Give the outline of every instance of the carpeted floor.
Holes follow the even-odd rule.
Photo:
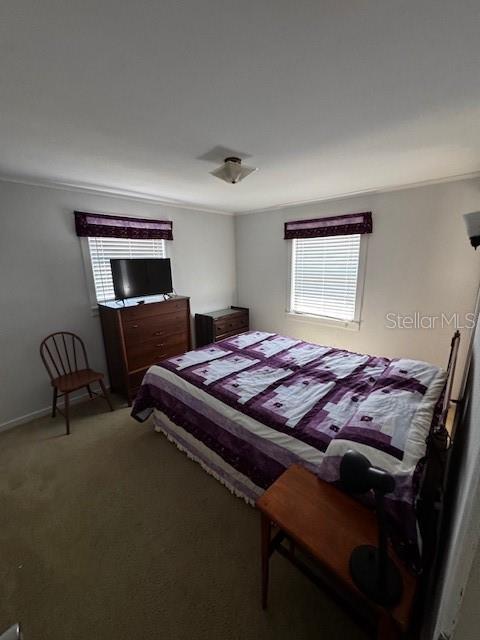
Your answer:
[[[63,436],[62,418],[45,418],[0,434],[0,630],[19,620],[24,624],[25,640],[142,640],[148,638],[192,640],[266,640],[330,638],[365,639],[364,635],[343,611],[278,554],[272,560],[269,611],[262,611],[259,601],[259,530],[258,513],[228,491],[147,424],[139,425],[130,418],[128,409],[120,408],[111,414],[100,399],[75,407],[71,437]]]

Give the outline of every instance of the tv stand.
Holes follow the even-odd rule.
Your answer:
[[[183,353],[191,348],[190,313],[189,297],[172,296],[167,300],[151,299],[145,299],[142,304],[132,300],[123,301],[125,306],[119,306],[118,301],[99,303],[99,309],[110,381],[111,390],[124,396],[130,406],[148,368],[164,359]]]

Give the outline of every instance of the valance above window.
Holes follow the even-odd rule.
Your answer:
[[[83,237],[110,237],[136,239],[156,239],[173,240],[173,225],[172,221],[168,221],[111,215],[97,214],[75,211],[75,223],[77,235]]]
[[[285,239],[322,237],[343,235],[364,234],[372,232],[372,216],[371,212],[357,213],[306,220],[285,222]]]

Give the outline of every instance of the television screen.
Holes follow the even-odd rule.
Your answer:
[[[153,259],[111,259],[110,261],[115,295],[117,299],[122,299],[141,296],[171,293],[173,288],[172,283],[171,268],[170,259],[165,259],[155,258]]]

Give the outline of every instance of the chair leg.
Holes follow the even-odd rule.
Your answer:
[[[66,429],[66,434],[69,435],[70,433],[70,428],[69,407],[69,394],[65,392],[64,409],[65,413]]]
[[[56,415],[57,403],[58,390],[55,386],[53,389],[52,414],[52,418],[55,418]]]
[[[103,393],[103,395],[108,404],[111,411],[114,411],[109,394],[102,379],[100,379],[99,382],[101,388]]]

